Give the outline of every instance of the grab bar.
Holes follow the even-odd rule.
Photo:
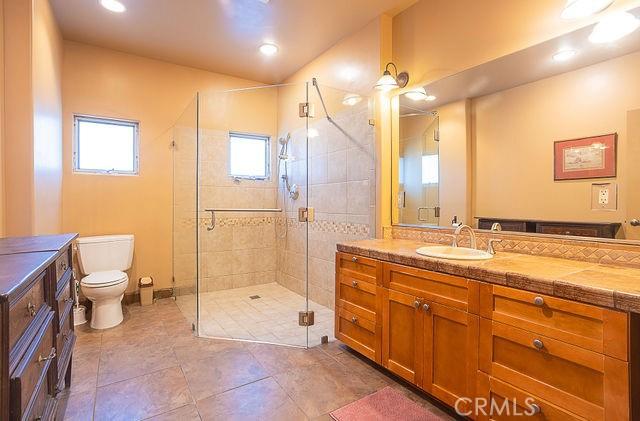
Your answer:
[[[211,224],[207,227],[207,231],[212,231],[215,227],[216,220],[215,217],[215,212],[264,212],[277,213],[282,212],[282,209],[276,208],[266,208],[262,209],[258,208],[257,209],[253,208],[213,208],[209,209],[205,209],[205,212],[211,212]]]

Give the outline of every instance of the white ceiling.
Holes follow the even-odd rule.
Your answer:
[[[282,81],[344,37],[358,30],[382,13],[399,11],[416,0],[271,0],[266,4],[259,0],[120,0],[127,8],[127,12],[119,14],[108,11],[100,6],[97,0],[50,0],[65,39],[86,43],[266,83],[276,83]],[[279,53],[272,57],[264,57],[258,51],[259,44],[269,40],[280,47]]]

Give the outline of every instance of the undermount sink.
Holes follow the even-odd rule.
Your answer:
[[[415,251],[419,254],[431,257],[456,260],[485,260],[490,259],[494,256],[486,251],[463,247],[443,246],[428,246],[419,248]]]

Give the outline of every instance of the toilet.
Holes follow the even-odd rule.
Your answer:
[[[124,272],[131,267],[134,247],[134,235],[107,235],[103,236],[83,237],[77,239],[77,248],[81,273],[88,275],[81,279],[80,288],[84,296],[88,298],[93,304],[90,326],[94,329],[104,329],[116,326],[122,322],[123,318],[121,302],[128,285],[128,275]]]

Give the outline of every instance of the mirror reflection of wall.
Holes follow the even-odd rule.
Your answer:
[[[438,225],[440,216],[439,195],[439,133],[438,116],[433,113],[408,113],[402,115],[399,127],[399,148],[398,171],[399,183],[397,204],[400,223],[415,225],[419,224],[432,225]]]

